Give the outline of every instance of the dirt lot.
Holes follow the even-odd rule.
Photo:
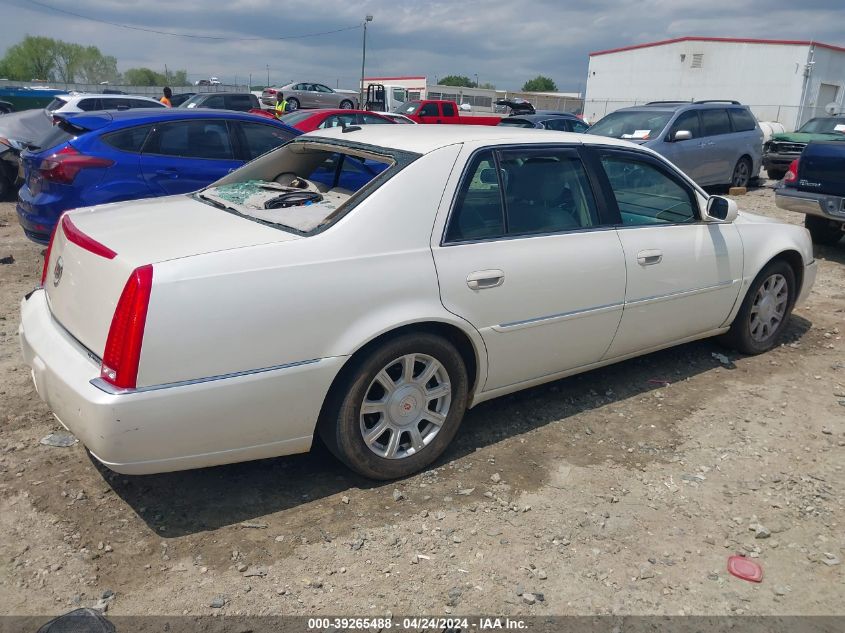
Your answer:
[[[109,614],[514,614],[844,614],[845,499],[845,239],[837,247],[817,248],[820,274],[808,305],[798,309],[783,345],[767,355],[745,358],[729,352],[729,367],[712,356],[726,351],[708,340],[554,383],[479,406],[469,413],[456,444],[433,469],[404,481],[378,485],[353,476],[319,447],[307,455],[167,475],[138,477],[118,476],[94,464],[80,444],[62,449],[39,444],[39,439],[61,428],[37,396],[17,350],[19,298],[39,281],[43,250],[23,238],[11,203],[0,204],[0,258],[12,255],[15,262],[0,267],[0,614],[62,613],[77,605],[92,606],[105,595]],[[725,572],[728,555],[743,552],[761,564],[766,575],[760,585],[739,580]],[[741,207],[799,223],[803,218],[775,209],[771,190],[763,187],[739,199]]]

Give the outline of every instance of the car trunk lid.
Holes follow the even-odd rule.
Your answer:
[[[798,190],[830,195],[835,196],[845,196],[845,180],[842,175],[845,174],[845,141],[829,141],[827,142],[814,142],[809,144],[802,154],[798,166],[798,179],[797,186]]]
[[[64,215],[57,228],[48,255],[43,283],[54,318],[76,339],[97,356],[102,356],[117,302],[132,272],[145,265],[207,253],[275,242],[302,239],[295,235],[248,220],[196,200],[189,196],[175,196],[78,210]],[[155,287],[150,301],[155,302]]]

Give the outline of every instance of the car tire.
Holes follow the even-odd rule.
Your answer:
[[[319,436],[334,455],[356,473],[372,479],[385,480],[405,477],[426,467],[444,452],[457,432],[467,406],[468,384],[465,363],[456,348],[444,338],[428,333],[416,333],[397,336],[378,345],[344,370],[331,390],[318,423]]]
[[[789,319],[796,297],[797,289],[795,275],[789,264],[783,260],[775,260],[766,265],[750,285],[742,304],[729,330],[722,339],[725,344],[745,354],[756,355],[768,351],[776,345],[780,335]]]
[[[742,157],[737,161],[731,178],[730,187],[747,187],[749,184],[751,179],[752,163],[747,157]]]
[[[806,214],[804,224],[811,236],[813,242],[822,245],[832,245],[837,243],[843,235],[842,224],[841,222],[832,221],[822,217],[807,215]]]
[[[299,109],[300,107],[300,102],[295,98],[291,98],[287,100],[288,106],[288,111],[294,111]]]
[[[340,110],[341,109],[353,109],[354,103],[346,98],[345,100],[341,101],[339,105]]]
[[[780,169],[767,169],[767,174],[769,179],[776,180],[781,180],[785,175],[787,171]]]

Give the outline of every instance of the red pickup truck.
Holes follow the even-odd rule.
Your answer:
[[[462,115],[458,106],[454,101],[436,100],[411,100],[402,105],[394,111],[402,114],[421,124],[460,124],[496,126],[501,120],[501,116],[488,116]]]

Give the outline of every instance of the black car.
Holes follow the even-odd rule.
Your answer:
[[[513,115],[503,118],[497,126],[547,129],[552,130],[574,132],[585,132],[590,126],[575,115],[569,113],[548,112],[544,113],[517,115]]]
[[[182,103],[177,107],[186,108],[208,108],[241,111],[247,112],[252,109],[256,109],[260,108],[258,99],[253,93],[239,93],[217,92],[215,93],[204,93],[196,94]]]
[[[170,99],[171,106],[176,108],[193,97],[198,93],[192,92],[184,93],[173,94]]]

